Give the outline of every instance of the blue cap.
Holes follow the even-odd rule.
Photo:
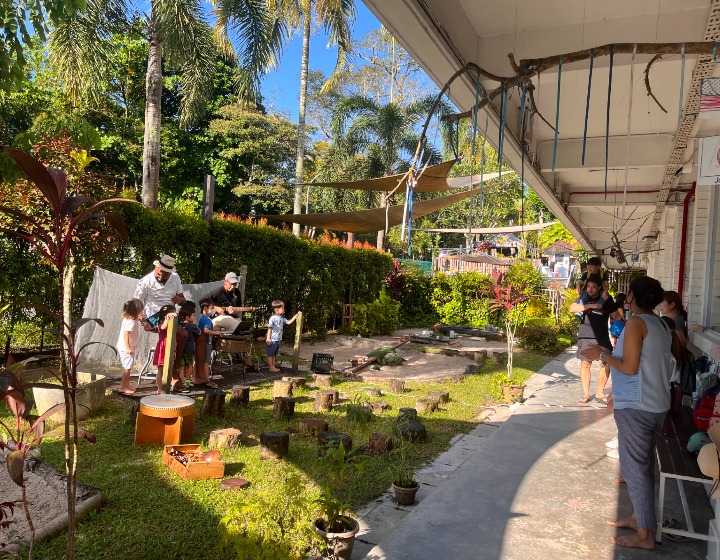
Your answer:
[[[694,433],[689,439],[687,447],[688,451],[693,452],[699,452],[704,445],[713,443],[707,432],[703,431]]]
[[[625,322],[621,320],[615,320],[610,327],[610,334],[615,337],[619,337],[620,335],[623,331],[625,326]]]

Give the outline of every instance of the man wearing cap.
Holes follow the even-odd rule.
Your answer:
[[[239,314],[245,311],[255,311],[256,307],[247,307],[242,305],[242,295],[238,286],[239,280],[235,272],[228,272],[223,280],[223,286],[217,288],[206,294],[202,299],[209,299],[213,303],[215,312],[219,315],[212,319],[214,329],[224,329],[234,331],[240,323]],[[246,371],[255,371],[252,361],[251,356],[245,356],[244,361],[245,361]]]
[[[164,255],[154,262],[154,270],[139,280],[134,296],[145,304],[144,313],[146,320],[153,328],[157,327],[159,310],[166,304],[181,305],[186,301],[182,291],[182,286],[180,278],[175,269],[175,259],[168,255]]]
[[[586,287],[588,280],[593,279],[602,287],[602,291],[601,296],[603,300],[607,300],[609,295],[609,274],[601,268],[602,262],[598,257],[591,257],[586,264],[586,270],[581,276],[576,285],[577,294],[580,296],[586,295],[587,291]]]

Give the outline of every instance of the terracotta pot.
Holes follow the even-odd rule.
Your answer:
[[[517,385],[510,384],[506,385],[502,385],[502,392],[504,400],[508,403],[522,402],[525,385]]]
[[[350,560],[351,558],[354,545],[355,537],[359,530],[359,524],[355,519],[345,516],[340,516],[352,524],[352,528],[346,532],[338,533],[328,532],[321,528],[325,525],[326,521],[322,518],[315,519],[312,524],[315,532],[327,542],[328,549],[332,553],[331,557],[344,560]]]
[[[392,484],[395,494],[396,501],[398,505],[413,505],[415,501],[415,496],[419,488],[419,484],[413,480],[411,487],[406,487],[398,486],[394,483]]]

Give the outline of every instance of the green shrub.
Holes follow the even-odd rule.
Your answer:
[[[378,299],[368,304],[356,304],[353,309],[353,319],[350,328],[352,334],[359,334],[364,337],[368,337],[379,334],[392,334],[399,326],[399,317],[400,303],[392,299],[383,288]]]
[[[427,274],[417,265],[405,262],[401,263],[397,262],[395,266],[386,279],[388,294],[394,299],[400,302],[400,325],[404,327],[414,327],[431,325],[437,321],[439,317],[431,301],[432,292],[431,277]]]
[[[564,303],[560,310],[558,323],[560,333],[569,337],[574,341],[576,337],[578,329],[578,321],[574,314],[570,312],[570,306],[578,297],[574,288],[569,288],[564,291]]]
[[[545,353],[557,353],[562,347],[558,339],[561,330],[555,325],[550,326],[525,326],[519,329],[518,335],[520,346],[528,350],[544,352]]]
[[[543,296],[530,299],[527,303],[526,312],[526,316],[528,319],[537,318],[547,318],[550,314],[550,310],[546,300]]]
[[[556,326],[556,320],[552,317],[536,317],[534,318],[530,318],[526,321],[525,326],[544,327],[552,327]]]
[[[525,295],[539,295],[544,287],[544,282],[542,274],[534,267],[531,261],[527,260],[519,260],[512,265],[505,274],[503,281],[503,286],[508,286],[512,285],[518,287],[522,287],[522,293]]]
[[[466,325],[480,328],[488,324],[500,325],[500,313],[489,310],[489,295],[492,284],[490,276],[475,272],[452,274],[435,273],[431,282],[432,291],[431,302],[434,307],[441,322],[459,325]]]

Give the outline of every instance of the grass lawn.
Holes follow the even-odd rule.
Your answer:
[[[381,396],[391,406],[364,427],[351,424],[342,405],[328,413],[313,413],[312,390],[295,390],[295,417],[290,421],[272,419],[271,383],[252,387],[249,408],[225,406],[225,418],[197,419],[195,426],[195,441],[205,444],[211,430],[235,426],[251,441],[235,450],[222,450],[226,476],[240,476],[252,482],[248,489],[237,491],[220,491],[218,480],[184,481],[162,463],[162,446],[137,447],[133,446],[134,422],[129,418],[130,404],[126,399],[111,396],[94,416],[81,424],[97,436],[97,444],[80,443],[78,481],[101,488],[109,502],[77,526],[77,558],[91,560],[150,560],[214,558],[293,558],[291,550],[270,552],[283,537],[299,551],[307,547],[309,537],[306,529],[318,510],[313,501],[329,480],[319,472],[316,441],[307,436],[291,435],[289,454],[283,462],[259,461],[259,433],[266,431],[281,431],[298,425],[299,419],[322,416],[328,419],[331,430],[352,435],[354,449],[366,443],[370,432],[390,433],[399,407],[414,407],[415,400],[433,389],[450,392],[450,402],[439,411],[421,418],[429,434],[427,443],[409,445],[408,453],[417,467],[426,464],[447,448],[453,436],[473,429],[482,406],[498,401],[499,391],[491,379],[505,367],[488,362],[479,374],[465,377],[462,382],[426,383],[406,382],[405,394]],[[358,454],[355,461],[363,469],[349,477],[344,496],[354,509],[383,494],[391,482],[389,458]],[[517,351],[515,358],[515,377],[526,379],[551,359],[546,355]],[[65,536],[35,546],[35,559],[59,559],[65,556]],[[347,380],[332,386],[351,400],[365,401],[364,387],[372,386],[387,390],[386,386]],[[63,470],[63,444],[58,439],[42,443],[42,456]],[[220,550],[222,518],[230,511],[235,512],[230,549]],[[256,550],[238,555],[233,547],[244,548]],[[0,417],[7,417],[10,411],[2,405]],[[264,545],[260,534],[269,540]]]

